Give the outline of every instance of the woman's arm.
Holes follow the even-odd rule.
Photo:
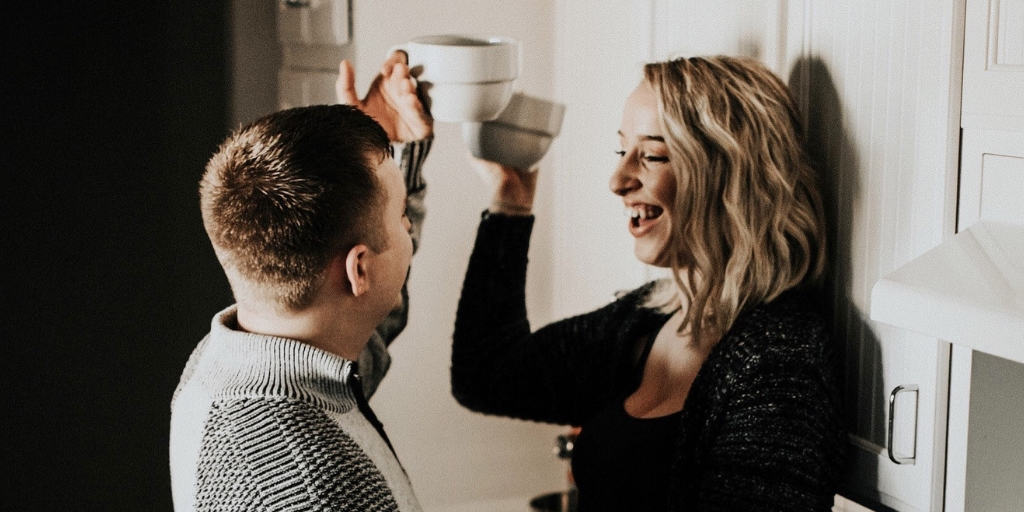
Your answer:
[[[635,364],[635,345],[657,315],[639,307],[645,292],[641,289],[593,312],[553,323],[532,333],[525,306],[525,286],[528,244],[533,222],[533,217],[496,214],[486,212],[481,222],[465,279],[456,317],[451,370],[453,393],[461,404],[476,411],[533,420],[566,424],[579,424],[621,390]]]

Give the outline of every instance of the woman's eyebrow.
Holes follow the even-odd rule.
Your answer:
[[[638,138],[642,140],[648,141],[655,141],[664,143],[665,141],[664,136],[654,135],[640,135]],[[621,131],[617,131],[618,136],[625,137],[625,136]]]

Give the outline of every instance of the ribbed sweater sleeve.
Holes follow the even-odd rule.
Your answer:
[[[431,147],[433,138],[429,137],[422,140],[394,144],[395,158],[403,174],[407,192],[406,213],[410,221],[414,255],[418,250],[423,222],[426,214],[424,206],[424,199],[426,191],[426,183],[422,175],[422,167]],[[403,303],[387,317],[377,328],[377,332],[385,343],[389,344],[404,328],[406,324],[408,311],[408,294],[405,286],[402,290]]]
[[[463,405],[479,412],[561,424],[581,424],[619,390],[631,376],[636,357],[633,353],[640,336],[635,311],[642,292],[635,292],[593,312],[559,321],[532,332],[525,303],[527,256],[533,218],[485,213],[479,227],[458,306],[454,333],[451,377],[454,397]]]
[[[358,360],[365,396],[371,397],[388,370],[391,362],[387,347],[404,329],[407,324],[409,308],[409,296],[406,282],[401,291],[402,301],[380,324],[360,355]],[[426,189],[426,183],[422,175],[422,167],[430,150],[433,140],[432,136],[421,140],[393,144],[395,158],[403,175],[407,191],[406,214],[410,220],[414,255],[419,248],[420,236],[425,215],[424,200]]]

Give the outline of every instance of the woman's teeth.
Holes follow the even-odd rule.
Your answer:
[[[658,217],[663,212],[662,208],[651,205],[638,205],[640,206],[628,207],[626,209],[626,214],[632,219],[641,221]]]

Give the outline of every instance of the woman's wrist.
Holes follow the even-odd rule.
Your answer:
[[[495,199],[488,208],[489,212],[498,214],[514,216],[528,216],[532,215],[532,205],[518,203],[509,201]]]
[[[533,201],[536,189],[536,173],[524,172],[510,169],[502,175],[492,199],[490,210],[495,213],[514,215],[527,216],[532,214]]]

